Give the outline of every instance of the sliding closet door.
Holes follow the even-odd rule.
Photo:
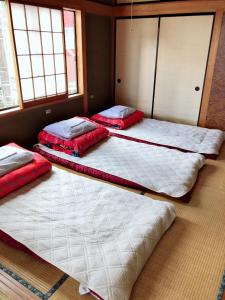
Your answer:
[[[116,57],[115,90],[115,99],[117,104],[129,105],[130,106],[135,107],[145,112],[146,115],[151,116],[154,82],[156,55],[158,30],[158,18],[140,18],[131,20],[127,19],[117,20],[116,25]]]
[[[196,125],[198,121],[200,107],[208,54],[211,36],[213,21],[213,15],[201,15],[199,16],[189,16],[167,17],[162,17],[160,23],[160,32],[157,71],[153,114],[154,118],[170,120]]]

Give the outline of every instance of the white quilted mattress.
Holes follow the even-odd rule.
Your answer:
[[[203,128],[195,126],[179,124],[170,122],[157,120],[153,119],[144,118],[142,121],[134,125],[127,129],[121,130],[117,130],[112,128],[108,128],[109,131],[115,133],[123,135],[130,137],[144,140],[150,142],[163,145],[170,146],[198,153],[207,154],[212,154],[216,155],[219,154],[219,151],[224,140],[224,132],[220,130]]]
[[[30,249],[46,261],[57,267],[78,281],[85,287],[95,292],[104,300],[125,300],[129,299],[132,288],[143,267],[157,243],[165,232],[171,225],[175,218],[175,208],[171,203],[161,202],[102,183],[81,177],[53,167],[52,174],[40,178],[8,196],[1,201],[0,212],[0,229]]]
[[[38,145],[41,150],[67,160],[111,174],[133,182],[155,192],[165,194],[177,198],[182,197],[188,193],[191,190],[195,183],[200,169],[204,164],[205,160],[202,155],[194,153],[184,153],[180,151],[135,142],[115,137],[111,137],[94,147],[81,158],[72,156],[49,148],[40,144]]]

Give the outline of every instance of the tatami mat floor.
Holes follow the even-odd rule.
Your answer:
[[[185,204],[178,201],[167,200],[165,197],[148,194],[144,195],[160,200],[166,200],[174,203],[177,211],[177,220],[161,240],[143,270],[134,287],[131,300],[216,300],[225,267],[225,148],[225,144],[217,161],[208,160],[200,174],[189,204]],[[94,299],[90,296],[80,296],[78,292],[78,283],[47,263],[41,262],[0,242],[0,268],[3,273],[8,272],[7,276],[29,291],[28,299],[75,300]],[[1,279],[0,281],[0,300],[16,299],[9,295],[5,290],[1,290]]]

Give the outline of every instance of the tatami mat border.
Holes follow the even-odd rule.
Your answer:
[[[222,300],[225,298],[222,296],[225,296],[225,269],[224,271],[220,287],[218,295],[217,300]]]
[[[26,288],[30,291],[36,296],[43,300],[48,300],[61,286],[69,277],[67,274],[65,274],[52,286],[50,290],[46,293],[41,292],[41,291],[30,284],[25,280],[14,272],[4,266],[0,263],[0,269],[11,277]]]

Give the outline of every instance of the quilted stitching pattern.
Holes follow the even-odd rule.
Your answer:
[[[145,263],[157,243],[165,231],[169,228],[175,217],[175,210],[172,204],[157,201],[98,182],[92,181],[64,171],[54,168],[50,179],[46,176],[26,186],[19,191],[12,194],[3,200],[0,210],[0,228],[44,259],[62,270],[99,295],[106,300],[125,300],[129,299],[132,287]]]
[[[158,144],[170,146],[186,150],[204,154],[218,154],[221,146],[224,140],[224,132],[220,130],[210,129],[187,125],[179,124],[151,119],[144,118],[142,121],[135,125],[130,128],[120,131],[110,128],[109,127],[109,131],[113,133],[120,133],[123,135],[147,141]]]
[[[202,155],[193,153],[183,153],[179,151],[156,146],[148,145],[114,137],[110,137],[107,141],[101,143],[93,149],[88,152],[84,157],[80,158],[75,157],[59,152],[53,150],[39,144],[39,148],[44,151],[73,162],[89,167],[120,177],[138,184],[146,188],[159,193],[163,193],[175,197],[182,197],[191,190],[196,180],[199,169],[204,165],[204,159]]]

